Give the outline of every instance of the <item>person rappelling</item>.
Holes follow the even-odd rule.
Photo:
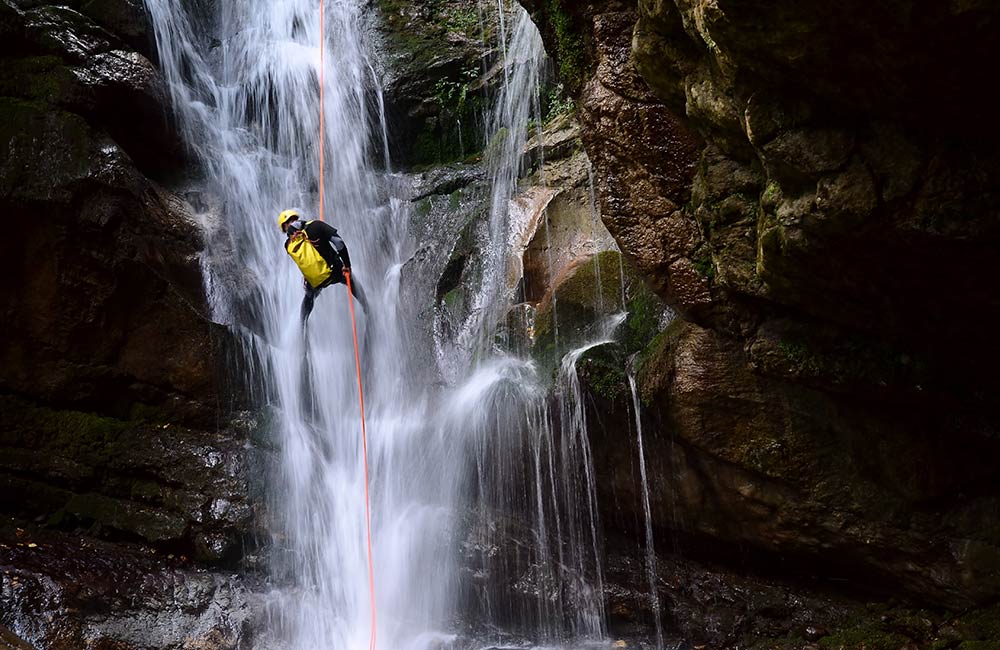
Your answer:
[[[290,209],[280,213],[278,219],[279,226],[286,235],[285,248],[302,272],[305,293],[301,307],[301,322],[304,327],[314,305],[316,296],[325,288],[335,284],[346,283],[367,314],[369,310],[364,292],[358,281],[351,273],[350,256],[346,245],[336,229],[321,220],[303,221],[297,211]]]

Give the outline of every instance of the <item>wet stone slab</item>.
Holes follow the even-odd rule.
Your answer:
[[[0,625],[33,646],[48,649],[111,648],[129,650],[197,648],[211,650],[245,647],[254,636],[264,608],[262,581],[252,576],[205,570],[191,563],[187,558],[159,554],[152,549],[136,545],[112,544],[84,537],[19,526],[9,519],[0,524]]]

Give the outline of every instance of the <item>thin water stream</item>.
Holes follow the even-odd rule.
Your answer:
[[[326,34],[320,39],[317,0],[253,0],[215,4],[210,16],[193,13],[194,5],[180,0],[146,0],[181,131],[201,168],[194,192],[204,197],[205,281],[216,316],[243,338],[252,383],[261,387],[260,408],[273,413],[273,436],[280,450],[279,470],[269,480],[273,526],[271,570],[276,595],[267,635],[284,648],[362,647],[368,643],[369,609],[360,427],[346,291],[340,284],[321,293],[306,331],[298,321],[302,277],[285,254],[275,215],[293,205],[315,217],[319,182],[325,183],[326,220],[339,229],[350,248],[355,275],[366,289],[371,311],[359,312],[367,412],[379,647],[425,649],[453,640],[460,630],[492,643],[513,633],[538,644],[605,639],[600,534],[586,420],[575,365],[584,348],[564,358],[554,394],[531,361],[501,354],[493,343],[495,328],[508,309],[516,285],[508,250],[526,225],[510,218],[529,121],[538,110],[537,92],[544,54],[537,30],[519,5],[480,6],[481,15],[498,14],[505,77],[487,128],[495,144],[487,159],[491,190],[488,214],[481,227],[482,278],[458,337],[437,341],[436,351],[415,349],[417,323],[402,317],[409,294],[400,291],[401,270],[408,257],[412,210],[399,189],[407,184],[388,172],[390,135],[378,75],[380,53],[372,49],[363,0],[328,0],[325,9]],[[415,366],[437,356],[445,387],[414,383]],[[319,134],[319,48],[325,48],[325,131]],[[326,178],[318,179],[318,147],[326,146]]]
[[[664,646],[664,638],[662,622],[662,611],[657,587],[658,581],[656,565],[656,553],[655,549],[646,462],[643,437],[641,407],[635,376],[629,372],[628,379],[632,401],[635,423],[644,516],[645,547],[645,563],[651,607],[654,619],[656,635],[656,649],[661,650]]]

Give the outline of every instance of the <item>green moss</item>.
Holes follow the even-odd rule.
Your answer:
[[[926,378],[928,367],[926,361],[919,357],[902,351],[882,341],[859,336],[846,336],[833,341],[810,338],[808,332],[792,332],[782,336],[776,347],[782,359],[781,365],[774,370],[787,374],[841,384],[897,385],[922,383]]]
[[[172,420],[172,415],[168,407],[159,406],[155,406],[139,403],[134,403],[129,409],[128,417],[130,422],[135,423],[146,423],[155,424],[168,422]]]
[[[146,480],[135,480],[130,487],[130,498],[139,501],[143,501],[149,503],[159,504],[163,502],[163,487],[154,481]]]
[[[644,285],[642,285],[626,303],[628,315],[626,320],[622,343],[627,355],[640,351],[646,347],[659,331],[661,315],[664,309],[662,303],[657,296]]]
[[[403,0],[377,0],[378,11],[393,59],[400,75],[411,80],[409,92],[414,100],[434,99],[438,115],[425,117],[419,131],[413,138],[407,154],[407,164],[416,168],[462,160],[476,153],[484,143],[483,122],[479,117],[483,108],[484,88],[475,83],[482,71],[479,48],[472,44],[490,42],[494,20],[486,19],[480,24],[478,9],[469,3],[435,1],[424,3],[417,7]],[[455,32],[462,34],[465,38],[453,39]]]
[[[477,75],[475,69],[469,68],[462,72],[457,79],[441,79],[435,85],[435,100],[438,107],[438,118],[427,120],[414,140],[409,157],[411,164],[415,166],[434,165],[460,161],[477,153],[483,139],[478,115],[482,109],[482,97],[470,94],[470,85]]]
[[[442,143],[439,135],[436,134],[432,128],[426,128],[418,134],[411,148],[409,159],[415,166],[436,164],[440,163],[443,157],[442,150]]]
[[[624,360],[618,346],[613,344],[605,344],[592,348],[584,353],[578,362],[577,366],[579,374],[591,391],[596,395],[606,400],[613,402],[623,399],[628,393],[628,380],[624,370]]]
[[[460,288],[456,288],[451,290],[444,294],[442,300],[447,307],[452,307],[460,301],[462,293]]]
[[[544,123],[549,124],[556,120],[574,113],[576,106],[572,98],[567,96],[564,84],[560,83],[551,87],[545,97],[543,109],[544,117]]]
[[[447,28],[452,31],[460,32],[468,36],[474,36],[477,32],[479,25],[479,20],[478,11],[473,7],[457,7],[450,10],[447,14]]]
[[[706,252],[692,260],[693,265],[700,274],[710,280],[714,279],[717,270],[710,254]]]
[[[5,396],[0,398],[0,445],[32,449],[48,449],[89,464],[97,463],[108,456],[125,453],[128,447],[126,434],[130,427],[129,423],[115,419],[76,411],[56,410],[34,406],[16,398]]]
[[[776,181],[771,180],[767,185],[761,197],[762,201],[766,204],[773,204],[780,197],[781,191],[779,186]]]
[[[800,372],[809,375],[817,375],[821,373],[823,369],[823,361],[807,347],[800,342],[785,340],[780,340],[777,346],[778,350],[790,364]]]
[[[957,625],[964,635],[974,640],[1000,642],[1000,603],[993,606],[965,614],[957,620]]]
[[[568,0],[547,0],[546,5],[547,13],[556,41],[556,58],[559,64],[560,76],[564,83],[571,89],[579,89],[585,81],[585,74],[586,58],[584,41],[575,23],[574,17],[567,8]]]
[[[841,630],[819,640],[819,647],[830,650],[899,650],[912,642],[909,638],[900,634],[884,629],[879,623],[868,621],[858,625]]]
[[[973,611],[952,620],[946,612],[890,606],[886,603],[872,603],[818,642],[819,647],[828,650],[897,650],[910,647],[932,650],[1000,650],[1000,605]],[[792,634],[783,639],[757,641],[751,650],[781,650],[804,647],[805,642]]]
[[[543,338],[552,335],[553,326],[557,321],[560,332],[560,338],[577,339],[586,328],[592,325],[597,314],[597,301],[598,291],[605,301],[617,299],[621,292],[621,265],[620,254],[615,251],[604,251],[580,266],[564,281],[555,289],[555,306],[550,302],[539,313],[536,319],[536,336]]]
[[[430,214],[433,207],[432,200],[428,197],[421,200],[416,204],[415,208],[416,214],[420,217],[425,217]]]
[[[593,333],[599,314],[599,291],[605,302],[618,301],[621,291],[621,271],[620,254],[615,251],[604,251],[575,269],[554,291],[554,299],[540,308],[535,320],[533,355],[542,367],[551,367],[557,362],[560,356],[568,350],[587,341]]]
[[[507,127],[501,127],[491,138],[487,144],[484,151],[488,155],[493,155],[499,152],[509,134]]]
[[[152,542],[166,541],[181,538],[186,530],[186,523],[183,517],[144,507],[132,502],[95,494],[74,495],[66,505],[66,512],[75,516],[82,520],[96,522],[102,526],[134,534]]]
[[[54,56],[40,56],[23,58],[8,58],[0,59],[0,66],[5,71],[0,77],[0,95],[55,104],[67,96],[71,87],[75,82],[75,77],[59,58]]]
[[[750,650],[800,650],[805,645],[805,641],[798,635],[791,633],[788,636],[776,639],[769,639],[759,640],[749,646]]]
[[[639,354],[635,364],[637,381],[640,387],[658,384],[669,370],[671,363],[672,349],[678,339],[687,327],[687,322],[681,318],[673,318],[662,331],[655,336],[652,340]],[[644,407],[649,408],[653,407],[652,396],[647,390],[641,390],[640,399]]]

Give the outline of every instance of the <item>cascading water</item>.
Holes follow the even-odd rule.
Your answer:
[[[452,388],[437,390],[410,381],[423,353],[409,345],[419,324],[402,319],[400,279],[408,248],[409,204],[393,194],[398,183],[373,164],[373,150],[389,161],[376,54],[367,42],[361,0],[326,1],[326,35],[320,39],[317,0],[255,0],[219,4],[218,15],[194,17],[183,0],[146,0],[182,133],[203,168],[198,190],[207,197],[205,278],[216,316],[242,336],[263,402],[272,412],[281,468],[271,491],[274,534],[271,565],[277,587],[270,633],[282,648],[360,647],[369,641],[369,609],[360,421],[345,289],[328,287],[319,299],[304,336],[298,318],[302,279],[285,255],[274,219],[280,210],[299,205],[306,216],[314,216],[319,182],[324,182],[327,221],[339,229],[350,248],[356,278],[364,285],[371,308],[360,320],[368,428],[375,571],[380,647],[422,648],[441,644],[464,612],[477,616],[478,631],[510,629],[536,640],[602,639],[604,631],[598,524],[582,397],[574,369],[579,350],[563,366],[554,410],[534,364],[496,352],[493,332],[509,305],[515,284],[508,249],[528,224],[510,221],[510,201],[514,195],[544,53],[539,35],[524,11],[499,4],[500,18],[514,17],[509,29],[500,29],[505,78],[491,122],[493,145],[488,156],[492,192],[488,219],[481,225],[483,275],[460,335],[435,350]],[[325,49],[324,132],[320,134],[318,78],[321,47]],[[318,179],[318,147],[326,146],[326,178]],[[216,32],[199,37],[192,27],[207,20]]]
[[[477,361],[492,353],[495,328],[509,306],[519,274],[510,255],[515,243],[530,225],[523,221],[512,221],[511,201],[516,193],[524,148],[529,136],[529,120],[539,118],[537,97],[545,52],[540,34],[525,11],[518,6],[509,36],[503,19],[505,12],[501,1],[498,11],[500,18],[499,38],[504,57],[503,82],[493,110],[488,117],[486,159],[490,182],[489,217],[481,223],[475,236],[481,252],[481,277],[470,303],[470,308],[456,335],[444,341],[438,335],[438,356],[447,379],[459,379]]]
[[[638,390],[634,375],[630,373],[628,379],[634,413],[644,516],[644,524],[646,548],[645,559],[647,578],[650,594],[651,609],[653,614],[656,633],[656,649],[661,650],[664,646],[663,631],[661,617],[661,606],[657,589],[656,553],[653,534],[652,519],[642,427],[641,409]]]
[[[219,199],[221,223],[210,230],[207,271],[218,317],[261,334],[247,336],[270,404],[275,408],[282,461],[271,510],[279,520],[273,569],[282,582],[296,585],[275,608],[276,634],[295,648],[355,647],[367,642],[369,613],[360,425],[345,290],[331,287],[319,298],[305,337],[298,321],[301,278],[285,255],[273,215],[289,206],[303,206],[303,215],[315,215],[319,146],[326,146],[326,217],[349,242],[355,275],[367,291],[372,313],[362,315],[373,496],[376,584],[381,612],[386,614],[380,635],[387,645],[398,646],[413,637],[397,628],[404,617],[429,629],[444,601],[425,589],[435,572],[428,562],[394,565],[436,536],[440,521],[412,515],[415,480],[424,491],[434,489],[397,465],[413,448],[425,396],[408,385],[406,343],[396,311],[407,211],[376,203],[377,179],[370,157],[372,134],[377,135],[378,91],[363,30],[360,2],[330,2],[326,8],[327,37],[320,43],[316,1],[252,2],[222,5],[217,20],[222,44],[210,51],[191,38],[190,17],[176,0],[149,0],[161,57],[184,133],[205,169],[204,187]],[[325,130],[320,143],[317,82],[320,47],[326,47]],[[234,308],[241,298],[251,309]]]

